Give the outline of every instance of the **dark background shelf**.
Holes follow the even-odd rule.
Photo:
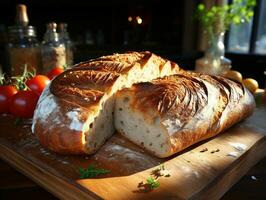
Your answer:
[[[200,39],[199,26],[193,15],[196,6],[199,1],[195,0],[163,1],[165,0],[132,0],[128,1],[118,0],[111,1],[105,0],[90,1],[78,0],[48,0],[44,1],[21,0],[0,1],[1,10],[0,15],[0,64],[6,68],[8,67],[5,60],[4,48],[6,43],[6,36],[4,33],[8,26],[13,25],[16,13],[15,6],[19,3],[23,3],[27,5],[30,24],[36,27],[39,40],[41,42],[45,29],[45,24],[52,21],[68,23],[68,29],[71,38],[75,45],[75,63],[108,54],[136,50],[138,51],[147,50],[151,51],[176,62],[182,67],[186,69],[194,69],[195,59],[202,57],[202,52],[198,50],[198,44]],[[240,71],[245,78],[250,77],[255,78],[259,83],[262,89],[265,84],[265,77],[263,73],[266,69],[266,55],[227,53],[226,56],[232,60],[233,69]],[[139,15],[142,19],[142,24],[137,24],[135,19]],[[127,21],[130,15],[133,19],[134,23]]]

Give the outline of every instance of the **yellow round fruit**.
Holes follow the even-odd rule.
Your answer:
[[[228,72],[224,74],[224,77],[237,81],[241,83],[242,81],[242,74],[240,72],[233,70],[232,70],[228,71]]]
[[[258,82],[254,79],[251,78],[247,78],[242,81],[242,82],[247,89],[252,93],[254,94],[255,92],[259,87]]]

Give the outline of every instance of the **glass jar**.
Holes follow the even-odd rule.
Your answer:
[[[21,75],[23,72],[26,65],[29,71],[37,70],[35,71],[37,72],[41,71],[41,69],[40,46],[36,36],[36,32],[34,27],[32,26],[26,26],[14,25],[16,26],[12,26],[8,27],[8,42],[7,49],[9,61],[10,71],[11,75]]]
[[[43,39],[41,51],[42,59],[43,72],[45,73],[49,72],[52,68],[57,67],[61,67],[63,68],[66,64],[66,51],[64,42],[60,40],[58,33],[56,31],[57,24],[53,22],[47,24],[47,29]]]
[[[69,36],[69,34],[67,30],[67,24],[65,23],[60,23],[58,28],[59,32],[59,36],[61,41],[65,44],[66,52],[66,63],[67,67],[72,66],[73,64],[73,44]]]
[[[231,61],[223,56],[225,55],[224,38],[224,32],[222,32],[218,34],[213,34],[209,35],[208,42],[208,47],[204,54],[205,55],[201,58],[196,60],[196,64],[195,69],[197,72],[214,75],[221,75],[225,73],[231,69]]]

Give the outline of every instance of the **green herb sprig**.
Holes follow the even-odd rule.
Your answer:
[[[91,178],[95,177],[99,175],[106,174],[111,172],[110,170],[102,169],[96,169],[93,165],[89,165],[87,169],[83,168],[80,168],[79,170],[80,174],[80,178]]]
[[[223,32],[227,30],[231,24],[237,25],[243,23],[248,22],[254,14],[253,9],[256,4],[256,0],[234,0],[233,3],[224,5],[222,6],[212,6],[211,8],[207,9],[204,4],[200,4],[197,6],[196,17],[201,23],[207,33],[211,34],[215,34]]]
[[[28,71],[27,66],[27,65],[24,66],[24,70],[21,76],[13,76],[11,77],[12,83],[18,88],[16,89],[23,90],[27,89],[26,81],[31,78],[35,76],[36,74],[36,70],[30,71]]]
[[[160,186],[160,182],[157,180],[161,177],[170,177],[168,170],[166,170],[164,165],[162,164],[155,169],[151,171],[150,176],[146,180],[146,182],[142,181],[138,184],[139,192],[149,192],[159,187]]]
[[[159,187],[160,186],[160,182],[151,177],[149,177],[146,179],[146,183],[148,187],[152,190],[153,190]]]

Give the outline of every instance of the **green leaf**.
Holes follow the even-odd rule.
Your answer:
[[[146,181],[148,182],[146,183],[149,187],[151,189],[155,189],[159,187],[160,185],[160,183],[153,178],[152,177],[148,177]]]
[[[230,7],[230,6],[226,4],[227,5],[225,5],[222,7],[224,11],[228,11]]]
[[[239,16],[235,16],[233,17],[233,21],[235,24],[239,24],[241,21],[240,17]]]
[[[254,13],[253,11],[248,11],[247,15],[249,16],[247,17],[251,17],[249,18],[253,17]]]
[[[199,4],[198,6],[198,10],[201,11],[205,10],[205,8],[204,4]]]

